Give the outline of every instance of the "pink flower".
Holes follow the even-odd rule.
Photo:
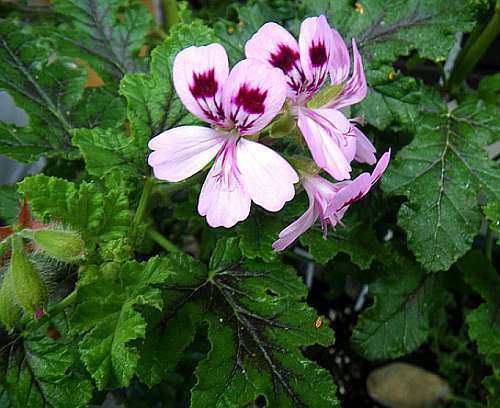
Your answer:
[[[298,43],[286,29],[275,23],[267,23],[246,43],[245,50],[247,58],[257,59],[282,70],[286,74],[288,90],[287,95],[292,104],[292,112],[297,115],[299,126],[314,159],[318,166],[326,171],[337,180],[349,179],[351,170],[350,161],[356,157],[355,153],[358,143],[365,152],[375,150],[367,138],[357,139],[360,133],[338,109],[358,102],[366,96],[367,88],[360,55],[353,38],[354,69],[351,78],[345,82],[350,70],[349,54],[346,45],[338,33],[329,26],[324,15],[305,19],[302,24]],[[317,93],[326,81],[329,73],[333,85],[345,84],[338,96],[320,109],[311,109],[306,106],[307,102]],[[375,163],[375,156],[363,155],[363,161]]]
[[[286,97],[286,79],[281,71],[255,60],[245,60],[238,63],[230,72],[227,54],[220,44],[213,44],[201,47],[190,47],[183,50],[176,56],[173,68],[173,79],[176,90],[182,102],[191,113],[215,127],[183,126],[168,130],[150,140],[149,148],[153,150],[149,157],[148,162],[157,178],[171,182],[176,182],[186,179],[201,170],[215,158],[214,163],[204,183],[199,197],[198,210],[201,215],[206,216],[208,224],[213,227],[231,227],[248,216],[252,201],[270,211],[278,211],[295,196],[294,183],[298,182],[298,177],[294,169],[278,154],[267,147],[243,137],[257,133],[269,123],[281,109]]]
[[[279,239],[273,243],[273,249],[279,251],[283,250],[293,243],[297,238],[311,227],[319,217],[325,237],[329,224],[333,229],[339,223],[351,204],[366,195],[371,188],[379,179],[387,167],[390,157],[390,149],[380,159],[372,173],[363,173],[355,179],[341,182],[334,184],[319,176],[307,176],[302,179],[302,184],[309,198],[309,207],[303,215],[279,233]]]

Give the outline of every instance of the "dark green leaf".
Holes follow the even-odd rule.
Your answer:
[[[5,370],[0,373],[0,406],[8,408],[13,407],[47,408],[51,407],[72,408],[88,406],[92,397],[93,387],[91,382],[83,373],[76,355],[73,350],[73,344],[68,336],[64,316],[42,326],[34,332],[28,335],[25,340],[10,346],[2,356]],[[60,337],[56,339],[49,337],[47,333],[49,327],[59,333]]]
[[[353,332],[352,339],[353,347],[361,354],[371,360],[395,358],[411,352],[423,343],[428,337],[432,322],[434,311],[442,306],[444,291],[441,278],[432,274],[426,274],[424,270],[416,265],[407,261],[400,264],[395,264],[384,275],[369,286],[369,294],[374,295],[374,305],[362,313]]]
[[[17,187],[14,185],[4,185],[0,187],[0,219],[9,225],[13,225],[17,223],[18,216],[19,210],[19,196],[17,192]]]
[[[50,43],[31,31],[30,27],[15,20],[0,20],[0,62],[2,66],[0,73],[0,88],[7,91],[29,116],[29,126],[22,128],[15,126],[0,125],[0,153],[22,161],[31,161],[42,153],[71,155],[73,151],[70,141],[69,130],[72,126],[71,112],[81,99],[86,78],[86,71],[84,67],[67,58],[54,53]]]
[[[112,75],[119,79],[126,73],[142,69],[145,64],[138,56],[139,51],[143,46],[152,24],[152,15],[138,0],[110,0],[105,2],[97,0],[55,0],[54,9],[63,16],[70,19],[70,27],[59,27],[56,33],[64,46],[64,52],[68,55],[87,60],[98,73],[105,75]]]
[[[477,192],[483,192],[488,200],[495,201],[500,200],[500,174],[494,163],[489,160],[483,146],[491,141],[495,133],[499,131],[500,122],[493,112],[479,100],[471,99],[454,109],[448,110],[444,104],[427,105],[432,111],[423,113],[418,120],[417,132],[414,140],[400,151],[383,178],[382,183],[383,189],[390,194],[401,194],[409,199],[400,209],[398,221],[408,235],[408,242],[418,261],[432,271],[446,269],[469,249],[473,239],[479,230],[481,216],[476,197]]]
[[[329,233],[327,239],[323,238],[321,231],[317,230],[310,231],[301,236],[300,240],[302,244],[308,247],[312,256],[316,262],[323,264],[327,263],[339,253],[344,253],[349,255],[352,262],[362,269],[368,269],[380,250],[381,246],[376,237],[373,229],[362,222],[351,217],[349,220],[345,220],[346,227],[339,226],[333,233]]]

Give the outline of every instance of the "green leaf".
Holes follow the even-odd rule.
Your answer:
[[[71,332],[84,336],[79,344],[80,357],[100,390],[109,387],[123,387],[128,385],[136,370],[139,357],[137,348],[129,343],[134,340],[144,338],[146,331],[146,322],[138,310],[139,306],[148,306],[161,310],[163,303],[160,290],[156,286],[165,281],[171,272],[160,258],[152,258],[146,263],[131,261],[121,264],[116,262],[105,264],[100,267],[92,266],[88,267],[78,285],[78,305],[71,317]]]
[[[435,311],[442,307],[444,292],[442,281],[439,276],[432,274],[426,274],[424,270],[415,264],[407,261],[393,264],[384,276],[369,285],[369,292],[374,298],[374,304],[361,314],[352,336],[352,345],[360,354],[371,360],[396,358],[411,352],[427,340]]]
[[[484,212],[486,217],[489,221],[490,222],[489,226],[498,234],[500,234],[500,201],[496,201],[498,202],[492,202],[487,205],[484,209]]]
[[[181,254],[172,255],[166,269],[171,272],[164,285],[165,312],[160,320],[159,328],[161,341],[153,347],[148,347],[143,358],[149,364],[141,372],[157,383],[166,375],[160,370],[165,367],[171,371],[178,362],[182,352],[191,342],[197,329],[208,323],[208,336],[211,346],[209,353],[198,365],[196,372],[197,382],[192,390],[191,407],[244,406],[253,402],[260,394],[265,397],[269,406],[291,407],[296,406],[326,407],[337,406],[338,402],[335,396],[335,388],[328,372],[306,358],[301,351],[303,347],[315,344],[327,346],[334,342],[333,334],[326,324],[316,328],[316,314],[304,301],[308,291],[294,270],[286,265],[250,262],[240,265],[237,238],[219,240],[210,263],[215,268],[208,271],[203,265]],[[154,348],[159,361],[151,363],[149,354]],[[306,381],[313,372],[315,381]],[[158,336],[158,332],[152,329],[151,336]]]
[[[57,407],[66,408],[87,407],[92,397],[93,389],[91,381],[85,376],[77,357],[74,353],[72,341],[68,336],[64,317],[59,317],[49,323],[45,324],[34,332],[29,334],[24,340],[8,347],[2,355],[5,371],[0,372],[0,403],[2,407],[19,407],[42,408]],[[48,336],[48,330],[59,333],[60,337],[53,339]]]
[[[18,219],[19,207],[19,197],[16,185],[4,185],[0,187],[0,219],[9,225],[13,225],[17,223]]]
[[[126,73],[142,69],[145,65],[143,60],[138,57],[139,52],[146,42],[147,35],[152,25],[152,15],[138,0],[111,0],[104,2],[96,0],[54,0],[54,9],[59,13],[69,19],[70,25],[66,27],[59,27],[55,34],[62,42],[64,54],[87,60],[97,72],[105,76],[113,76],[119,79]]]
[[[272,249],[272,243],[277,239],[278,235],[282,228],[282,221],[275,216],[269,215],[261,211],[254,211],[254,213],[244,222],[236,226],[236,231],[240,238],[240,249],[244,256],[251,259],[260,258],[267,262],[272,261],[278,258],[278,253]]]
[[[416,118],[418,115],[421,95],[420,86],[415,79],[395,72],[393,68],[389,66],[383,66],[375,70],[370,70],[366,72],[368,82],[370,86],[370,90],[365,98],[360,104],[353,107],[353,112],[357,115],[362,116],[365,121],[370,124],[381,130],[393,125],[393,129],[396,130],[398,125],[413,130],[416,123]]]
[[[198,22],[194,22],[188,25],[178,24],[172,28],[170,35],[165,42],[154,49],[151,55],[151,67],[150,74],[137,73],[125,75],[120,84],[120,94],[127,98],[128,108],[128,117],[133,135],[136,139],[137,145],[143,147],[145,154],[147,151],[147,143],[149,139],[166,129],[184,124],[193,123],[193,119],[185,109],[177,96],[173,85],[172,74],[172,65],[176,54],[184,48],[193,45],[202,45],[212,42],[214,38],[212,30]]]
[[[86,71],[84,67],[75,63],[72,59],[53,53],[51,45],[47,40],[32,32],[30,27],[15,20],[0,20],[0,62],[2,66],[0,73],[0,89],[8,91],[15,101],[29,115],[29,125],[25,127],[10,126],[0,123],[0,153],[21,161],[30,161],[42,154],[62,154],[68,156],[74,154],[70,141],[69,130],[72,126],[72,110],[81,99],[86,78]]]
[[[330,24],[342,33],[350,45],[350,38],[355,37],[362,55],[373,64],[383,62],[391,63],[396,60],[398,56],[409,55],[412,51],[417,50],[420,57],[438,61],[444,61],[455,42],[455,33],[471,30],[474,26],[471,7],[468,3],[460,0],[410,0],[403,2],[396,0],[374,0],[359,2],[363,12],[349,0],[318,0],[304,3],[307,15],[316,15],[327,12]]]
[[[214,26],[215,32],[219,40],[224,46],[232,64],[244,58],[244,48],[245,44],[250,38],[265,23],[271,21],[281,21],[286,19],[295,10],[290,6],[282,8],[270,1],[264,1],[254,1],[244,5],[234,4],[232,9],[237,15],[237,23],[227,20],[217,21]]]
[[[76,129],[72,131],[73,137],[73,143],[79,148],[86,163],[86,169],[89,174],[99,177],[102,177],[116,169],[119,169],[121,177],[126,178],[131,178],[136,177],[143,172],[145,161],[145,157],[142,149],[135,145],[134,139],[123,132],[115,129],[107,129],[96,128],[92,129]]]
[[[103,243],[122,237],[127,233],[130,223],[128,200],[123,192],[113,189],[102,192],[95,183],[82,182],[78,187],[73,183],[59,178],[38,175],[25,178],[19,185],[19,191],[27,195],[34,214],[40,220],[58,221],[67,224],[81,232],[88,250],[92,250],[98,242]]]
[[[322,233],[318,230],[313,230],[303,234],[300,238],[300,242],[309,248],[311,254],[315,261],[321,264],[325,264],[335,257],[338,253],[344,253],[350,256],[352,262],[364,270],[369,268],[371,264],[379,252],[381,247],[372,228],[361,221],[350,217],[349,220],[344,220],[346,227],[338,227],[335,232],[328,235],[327,239],[323,238]]]
[[[382,181],[382,186],[386,193],[404,195],[408,200],[401,208],[398,215],[398,223],[407,233],[409,246],[419,262],[432,271],[447,269],[470,248],[474,237],[479,230],[481,216],[476,197],[477,192],[483,192],[487,199],[494,202],[500,200],[500,177],[497,166],[489,160],[483,146],[491,141],[495,133],[499,131],[500,122],[493,112],[479,100],[471,98],[454,109],[449,110],[443,103],[435,103],[427,107],[433,111],[424,112],[419,118],[416,136],[412,142],[401,150],[391,164]]]

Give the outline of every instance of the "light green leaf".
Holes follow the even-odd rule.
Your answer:
[[[89,174],[99,177],[106,175],[116,169],[119,169],[121,177],[138,177],[143,171],[145,163],[145,157],[143,154],[143,149],[139,149],[134,143],[134,139],[127,135],[123,132],[116,129],[104,129],[100,128],[90,129],[82,129],[73,129],[73,143],[79,148],[86,163],[86,169]]]
[[[0,373],[0,405],[7,408],[12,407],[48,408],[55,407],[68,408],[87,407],[92,397],[93,389],[91,381],[85,376],[73,351],[73,345],[68,335],[64,317],[59,317],[50,323],[46,324],[27,336],[25,340],[10,346],[2,356],[6,371]],[[61,336],[54,340],[46,334],[49,328]]]
[[[96,184],[83,182],[77,187],[74,183],[58,178],[41,175],[25,178],[19,185],[19,191],[26,194],[32,207],[34,215],[40,220],[45,220],[53,222],[57,221],[67,224],[81,232],[88,250],[92,250],[98,242],[102,243],[122,237],[127,233],[130,223],[128,200],[123,192],[111,189],[104,192],[100,190]]]
[[[160,258],[152,258],[146,263],[131,261],[121,264],[116,262],[102,265],[100,269],[95,266],[88,267],[78,285],[78,305],[71,317],[71,332],[84,336],[79,344],[80,357],[100,390],[109,387],[123,387],[128,385],[136,370],[139,357],[137,347],[130,344],[131,341],[144,338],[146,331],[146,322],[137,308],[145,305],[161,310],[163,303],[160,290],[155,287],[166,280],[170,273],[167,265]]]
[[[104,2],[96,0],[54,0],[54,9],[59,13],[69,19],[69,25],[65,27],[59,27],[55,34],[59,39],[66,55],[70,55],[87,60],[97,72],[105,76],[111,75],[119,79],[126,73],[142,69],[145,65],[143,60],[138,57],[138,53],[145,43],[148,32],[152,25],[152,15],[139,0],[109,0]]]
[[[410,353],[423,343],[428,338],[433,316],[435,310],[442,306],[444,291],[441,279],[436,275],[428,274],[420,267],[408,261],[392,265],[385,275],[369,285],[369,294],[374,297],[374,304],[361,314],[352,336],[353,347],[362,355],[371,360],[387,359],[394,358]]]
[[[416,136],[412,142],[398,153],[382,180],[382,186],[386,193],[404,195],[409,200],[401,207],[398,217],[398,223],[407,233],[409,246],[420,263],[430,270],[446,270],[470,248],[473,239],[479,230],[481,216],[476,197],[477,192],[483,192],[488,200],[495,201],[500,200],[500,173],[494,162],[489,160],[483,146],[491,141],[495,133],[499,130],[500,122],[493,112],[479,100],[471,98],[456,108],[448,110],[446,106],[437,102],[427,107],[433,111],[423,113],[419,118]]]

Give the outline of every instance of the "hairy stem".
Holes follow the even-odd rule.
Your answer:
[[[494,13],[490,21],[478,37],[474,36],[471,36],[465,45],[462,52],[459,56],[453,71],[452,72],[448,84],[448,88],[451,89],[460,84],[466,77],[468,73],[472,71],[481,58],[488,49],[500,31],[500,0],[497,0]]]
[[[148,236],[152,239],[165,250],[172,253],[178,252],[182,252],[178,247],[156,230],[152,228],[148,228],[147,232]]]
[[[136,212],[133,219],[130,234],[131,238],[135,240],[137,235],[137,228],[142,222],[148,208],[152,190],[153,188],[153,181],[152,177],[147,177],[144,184],[143,189]]]

